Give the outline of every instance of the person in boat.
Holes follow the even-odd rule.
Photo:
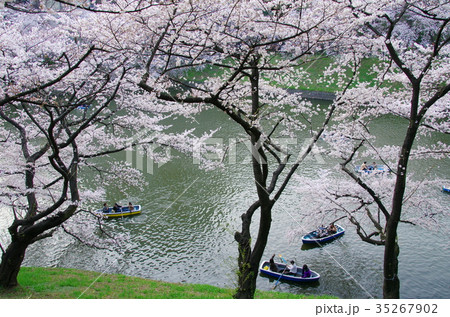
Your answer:
[[[367,162],[363,162],[363,163],[360,168],[360,170],[365,171],[369,170],[368,169]]]
[[[113,207],[114,212],[118,212],[121,211],[122,206],[118,205],[116,202]]]
[[[329,234],[333,234],[337,232],[337,229],[335,225],[333,224],[335,223],[331,223],[328,227],[327,230]]]
[[[369,170],[376,170],[377,169],[377,165],[376,162],[373,162],[372,165],[369,166]]]
[[[274,272],[279,272],[279,269],[277,265],[274,261],[275,253],[270,259],[269,261],[270,265],[270,270]]]
[[[287,265],[283,272],[283,274],[290,275],[296,275],[298,270],[298,268],[293,260],[291,260],[290,263],[290,265]]]
[[[312,276],[312,273],[306,264],[304,264],[302,270],[302,278],[308,278]]]
[[[134,207],[131,202],[129,202],[128,207],[128,208],[130,212],[133,211],[134,211]]]
[[[103,213],[108,213],[109,211],[109,206],[108,208],[107,203],[104,203],[102,210]]]
[[[317,231],[317,235],[319,238],[324,237],[328,234],[327,231],[327,229],[322,225],[318,227]]]

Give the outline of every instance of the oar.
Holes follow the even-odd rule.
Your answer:
[[[287,264],[287,262],[281,255],[280,253],[279,255],[280,259],[286,264]]]
[[[281,278],[284,274],[285,270],[284,269],[282,273],[276,282],[275,287],[274,285],[273,289],[274,291],[277,286]]]

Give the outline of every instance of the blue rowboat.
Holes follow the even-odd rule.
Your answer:
[[[279,272],[275,272],[270,270],[270,261],[263,261],[260,266],[260,272],[265,275],[278,279],[293,282],[311,282],[318,281],[320,277],[320,274],[314,271],[311,271],[311,277],[307,277],[303,278],[302,275],[302,270],[303,269],[299,268],[298,273],[294,275],[288,274],[284,274]],[[281,272],[285,269],[286,265],[281,263],[275,263]]]
[[[97,209],[95,213],[100,216],[105,218],[109,218],[122,217],[140,214],[142,210],[141,209],[141,205],[135,205],[133,209],[130,211],[128,207],[129,206],[121,207],[119,211],[114,211],[112,207],[108,208],[108,212],[104,212],[103,209]]]
[[[77,108],[80,110],[85,110],[89,109],[90,105],[83,104],[83,105],[78,106]]]
[[[442,189],[442,191],[446,193],[450,193],[450,187],[448,186],[443,186]]]
[[[314,244],[312,243],[320,244],[333,240],[341,236],[345,233],[345,229],[341,226],[336,224],[335,226],[337,230],[337,232],[332,234],[328,234],[324,236],[319,236],[319,234],[317,230],[311,232],[307,234],[302,237],[302,242],[306,244]]]
[[[377,175],[382,174],[389,173],[392,171],[385,165],[381,165],[379,164],[374,166],[370,165],[369,165],[367,169],[362,170],[360,167],[361,166],[355,166],[355,172],[361,175],[365,175],[372,174]]]

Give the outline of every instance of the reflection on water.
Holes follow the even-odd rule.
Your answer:
[[[239,156],[236,164],[229,164],[223,169],[208,172],[201,171],[186,158],[180,157],[156,170],[150,175],[146,175],[149,185],[145,192],[130,193],[134,204],[142,205],[143,213],[132,217],[106,220],[104,224],[111,232],[128,234],[129,238],[124,249],[119,252],[91,249],[65,237],[58,235],[52,239],[42,241],[30,248],[26,256],[25,265],[57,266],[131,275],[166,281],[208,284],[226,287],[235,287],[237,247],[233,237],[235,231],[240,229],[240,216],[255,198],[255,191],[248,164],[240,164],[243,160]],[[307,294],[328,294],[344,298],[382,298],[382,270],[383,248],[362,242],[356,234],[352,226],[344,221],[340,222],[347,230],[344,236],[321,247],[303,247],[300,236],[291,240],[287,233],[297,223],[290,216],[298,207],[297,194],[289,187],[274,209],[272,228],[264,256],[267,260],[272,254],[281,255],[287,260],[294,259],[299,266],[306,262],[311,269],[321,273],[320,282],[313,285],[280,283],[277,287],[277,291]],[[401,294],[405,298],[450,298],[448,262],[450,264],[449,238],[411,225],[401,224],[399,237]],[[258,276],[257,288],[263,290],[273,290],[274,279]],[[128,202],[128,197],[123,197],[113,188],[108,188],[108,201]],[[299,170],[307,175],[313,175],[318,171],[313,160]],[[217,118],[200,122],[207,122],[205,129],[213,128]],[[444,196],[437,189],[435,194],[448,203],[450,195]],[[433,268],[434,274],[423,275],[429,268]],[[225,135],[232,127],[223,126]],[[7,226],[2,222],[2,231]],[[447,161],[444,166],[449,167]]]

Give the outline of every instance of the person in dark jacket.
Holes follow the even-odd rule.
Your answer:
[[[279,269],[277,265],[274,261],[275,254],[270,258],[269,263],[270,261],[270,270],[274,272],[279,272]]]
[[[118,212],[121,211],[122,206],[118,205],[116,202],[113,207],[114,212]]]

